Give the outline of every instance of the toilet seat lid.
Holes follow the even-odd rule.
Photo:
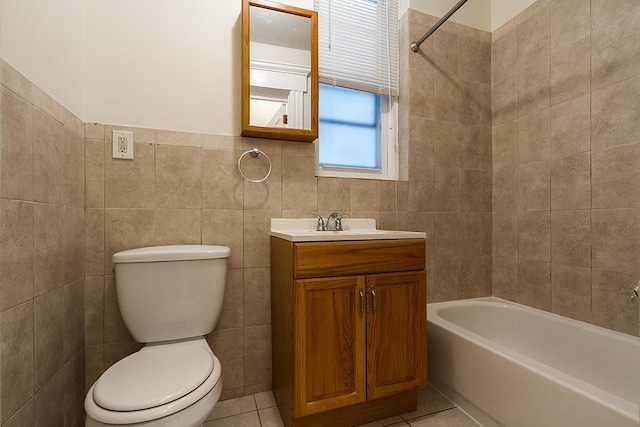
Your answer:
[[[213,371],[214,365],[213,356],[205,349],[196,345],[170,347],[160,346],[144,349],[121,360],[109,368],[96,382],[93,393],[93,399],[101,407],[109,410],[122,412],[142,410],[166,404],[187,395],[201,385]]]

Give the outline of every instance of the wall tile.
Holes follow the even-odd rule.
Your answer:
[[[432,159],[436,166],[443,166],[454,167],[458,166],[460,125],[458,123],[436,120],[434,123],[434,150]],[[409,163],[413,163],[411,157]],[[418,163],[425,164],[425,162],[416,162]],[[427,157],[426,161],[431,161]]]
[[[518,144],[519,163],[527,163],[537,161],[548,160],[550,157],[550,109],[545,109],[521,118],[518,121]]]
[[[25,77],[3,60],[0,63],[0,84],[15,93],[20,97],[31,103],[32,101],[33,84]]]
[[[492,146],[493,150],[492,163],[494,168],[502,168],[510,166],[514,166],[518,164],[518,142],[519,136],[518,121],[514,120],[493,128]]]
[[[243,203],[243,180],[237,170],[237,160],[243,151],[229,151],[202,149],[202,207],[214,209],[242,209]]]
[[[549,57],[545,56],[531,65],[520,69],[518,76],[518,116],[522,117],[550,106],[550,72]]]
[[[549,8],[548,4],[543,5],[541,4],[537,11],[530,16],[523,18],[523,14],[518,16],[518,63],[520,70],[540,60],[541,57],[549,56],[550,50],[550,37]]]
[[[81,279],[64,287],[64,339],[63,343],[64,359],[65,363],[69,362],[73,357],[83,350],[84,346],[84,280]]]
[[[395,213],[397,210],[397,181],[380,181],[380,186],[381,212]]]
[[[114,276],[105,276],[105,283],[104,308],[104,343],[117,343],[128,342],[130,343],[134,341],[125,324],[120,313],[117,297],[117,289]],[[106,363],[107,367],[112,363]],[[114,362],[120,359],[119,358],[113,361]]]
[[[34,389],[39,389],[48,381],[62,368],[64,363],[63,356],[63,331],[64,309],[64,294],[63,289],[57,289],[34,299],[34,367]]]
[[[41,388],[35,394],[35,420],[36,426],[64,426],[64,406],[61,398],[64,394],[64,376],[62,371],[58,371],[58,373]]]
[[[435,167],[434,196],[434,209],[438,212],[458,212],[458,168]]]
[[[492,280],[493,296],[494,296],[512,301],[517,301],[518,291],[518,260],[515,258],[504,258],[494,256],[493,259]]]
[[[459,175],[458,180],[459,187],[458,200],[459,212],[482,212],[482,171],[473,169],[459,169],[458,171]]]
[[[350,180],[345,178],[330,178],[318,177],[318,211],[337,211],[343,213],[349,213],[350,209]]]
[[[87,208],[104,208],[104,191],[105,179],[104,181],[105,143],[101,140],[99,141],[87,140],[85,147],[85,199]]]
[[[591,282],[591,269],[582,267],[568,266],[555,263],[551,265],[551,280],[552,312],[564,316],[583,321],[591,321],[591,305],[592,301]]]
[[[202,211],[194,209],[157,209],[155,212],[155,245],[186,244],[201,244],[201,240]]]
[[[228,268],[227,275],[224,298],[224,302],[221,317],[216,327],[218,330],[234,328],[239,328],[243,326],[243,314],[244,284],[243,269],[239,268]]]
[[[32,398],[23,406],[9,419],[2,425],[5,427],[22,427],[35,426],[35,403],[33,398]]]
[[[480,257],[482,254],[482,214],[471,213],[469,214],[458,214],[459,236],[459,257]]]
[[[155,140],[156,144],[161,145],[186,146],[187,147],[202,147],[202,141],[200,133],[182,132],[167,130],[163,130],[155,129]]]
[[[245,327],[252,326],[271,324],[271,293],[270,268],[253,268],[244,270],[244,321],[243,323]]]
[[[592,213],[592,260],[594,268],[618,271],[640,271],[640,240],[631,236],[640,236],[640,209],[616,209],[612,210],[594,209]]]
[[[33,107],[12,92],[0,86],[0,124],[1,174],[0,185],[2,198],[8,198],[26,200],[33,200],[34,195],[33,142]]]
[[[459,252],[460,238],[459,222],[457,213],[435,213],[434,220],[434,250],[433,252],[434,258],[442,258],[457,257]]]
[[[69,283],[83,278],[84,274],[84,256],[85,234],[85,211],[83,208],[69,207],[63,207],[63,251],[64,257],[62,266],[64,270],[63,283]]]
[[[65,366],[63,371],[64,383],[64,418],[66,426],[81,426],[85,419],[84,404],[85,393],[84,389],[85,377],[85,357],[83,351],[74,356]]]
[[[282,165],[281,144],[268,149],[263,147],[261,150],[267,153],[271,160],[272,164],[272,172],[267,180],[259,183],[250,182],[243,179],[244,193],[244,209],[261,210],[278,210],[282,208]],[[242,167],[245,174],[249,179],[262,179],[268,172],[269,163],[262,155],[255,159],[246,155],[242,162]]]
[[[105,209],[85,209],[85,247],[84,251],[85,257],[85,265],[84,270],[86,276],[95,275],[100,275],[104,274],[105,248],[104,225],[105,226]]]
[[[350,183],[350,211],[380,211],[380,181],[376,180],[352,179]]]
[[[426,70],[409,68],[408,73],[408,84],[411,89],[407,92],[408,104],[409,116],[420,117],[430,119],[434,119],[434,74],[433,70]]]
[[[524,164],[519,167],[519,198],[518,205],[520,211],[537,211],[550,209],[550,165],[548,161],[542,161]]]
[[[408,215],[408,220],[407,229],[426,233],[426,258],[434,258],[434,247],[435,243],[434,238],[434,213],[413,212]]]
[[[456,122],[458,121],[458,106],[457,102],[458,96],[458,80],[454,76],[448,75],[436,69],[434,80],[434,118],[437,120]]]
[[[481,122],[484,130],[491,130],[492,123],[491,88],[491,84],[481,84],[480,87],[481,114]],[[490,138],[490,132],[489,135]]]
[[[237,329],[230,329],[218,330],[213,332],[207,336],[207,340],[213,351],[220,361],[221,365],[224,366],[222,379],[224,389],[229,389],[242,386],[246,383],[245,378],[245,362],[243,338],[244,335],[242,327]]]
[[[640,5],[632,0],[626,0],[616,3],[616,7],[612,9],[611,4],[603,0],[593,0],[592,5],[591,17],[592,35],[592,53],[591,70],[593,91],[640,75],[640,63],[637,59],[640,54],[640,29],[637,24],[640,19]]]
[[[433,34],[434,48],[434,58],[433,65],[437,73],[440,73],[444,76],[450,77],[454,79],[458,79],[458,38],[457,29],[450,26],[443,26],[441,31]]]
[[[100,344],[98,345],[88,345],[85,348],[86,365],[85,370],[85,391],[88,391],[91,386],[100,376],[105,371],[106,367],[104,363],[104,346]]]
[[[516,213],[494,213],[492,217],[492,224],[493,230],[492,239],[493,257],[518,258],[518,218]]]
[[[518,75],[514,75],[497,82],[492,85],[492,122],[494,126],[517,119],[518,115]]]
[[[112,343],[105,343],[104,348],[104,369],[106,369],[125,357],[135,352],[140,350],[143,345],[132,340],[129,341]]]
[[[460,125],[460,131],[459,136],[460,140],[459,147],[459,166],[465,168],[482,168],[482,128],[479,126]]]
[[[508,168],[494,169],[493,173],[492,190],[493,195],[492,202],[493,212],[513,212],[517,211],[518,203],[518,167],[506,167]]]
[[[482,124],[480,91],[480,84],[474,82],[462,80],[458,80],[458,107],[457,107],[459,116],[458,119],[459,123],[467,125],[474,125],[478,126]]]
[[[81,138],[65,127],[62,134],[63,150],[63,182],[62,187],[63,199],[63,203],[68,206],[83,208],[85,207],[85,141]]]
[[[186,208],[197,209],[201,208],[202,190],[202,150],[192,147],[183,147],[156,145],[156,178],[155,182],[156,188],[156,207],[174,209]]]
[[[495,83],[509,77],[517,75],[518,55],[518,41],[517,22],[513,20],[493,32],[493,36],[500,35],[491,42],[491,72],[492,82]]]
[[[590,52],[590,39],[588,36],[555,52],[551,56],[551,104],[553,105],[564,102],[589,93],[591,73],[590,66],[591,57]]]
[[[590,124],[591,120],[590,116],[591,112],[590,95],[586,95],[561,104],[551,106],[551,156],[556,157],[580,152],[589,151],[591,147],[590,138]]]
[[[640,278],[638,272],[633,273],[614,271],[607,271],[593,268],[592,273],[592,301],[593,319],[596,324],[600,326],[636,336],[638,333],[638,310],[635,305],[629,303],[629,296]]]
[[[263,325],[244,328],[244,360],[245,386],[255,384],[271,382],[271,325]]]
[[[551,234],[550,211],[543,211],[541,212],[520,212],[518,215],[518,255],[520,259],[525,259],[539,261],[550,262]]]
[[[587,209],[591,209],[591,195],[592,191],[591,182],[591,155],[588,153],[580,153],[565,157],[553,159],[551,162],[551,208],[554,210],[566,210]]]
[[[412,164],[409,173],[409,212],[426,212],[434,210],[434,202],[433,198],[434,190],[434,168],[432,165]]]
[[[104,274],[112,274],[112,255],[117,252],[128,249],[151,246],[155,245],[155,214],[153,210],[123,209],[105,209],[105,249]]]
[[[317,210],[317,179],[314,174],[315,166],[315,157],[283,155],[282,186],[282,209],[294,209],[313,211]]]
[[[23,404],[27,403],[34,393],[34,307],[33,302],[29,301],[1,313],[0,334],[0,393],[2,404],[1,418],[3,423],[13,415]]]
[[[244,211],[244,268],[270,267],[270,237],[269,235],[271,218],[276,218],[280,217],[280,211]]]
[[[63,207],[59,206],[36,203],[34,206],[34,275],[35,295],[40,295],[57,288],[63,285],[64,277],[64,261],[63,240]]]
[[[155,152],[154,145],[143,143],[134,143],[134,160],[113,159],[111,147],[112,142],[108,139],[105,143],[104,154],[104,205],[108,208],[155,208]],[[127,183],[126,191],[122,191],[122,182]],[[101,207],[97,205],[92,207]]]
[[[478,257],[471,258],[463,258],[459,259],[458,268],[458,278],[459,296],[462,298],[474,298],[484,296],[490,293],[490,288],[487,293],[487,288],[483,279],[482,281],[483,273],[482,258]]]
[[[34,298],[34,210],[33,203],[2,199],[0,203],[0,272],[0,307],[2,311]]]
[[[528,260],[520,258],[518,262],[518,302],[522,304],[547,311],[551,311],[551,292],[550,263]]]
[[[202,148],[206,148],[220,150],[234,150],[243,151],[243,138],[239,136],[219,135],[209,134],[201,134],[201,140]],[[204,156],[203,158],[203,165],[204,163]]]
[[[592,93],[591,106],[591,146],[592,150],[602,149],[607,147],[639,142],[637,137],[640,133],[640,109],[635,108],[640,97],[640,77],[635,79],[623,82]],[[640,40],[637,45],[640,46]]]
[[[550,1],[550,37],[551,51],[554,52],[569,44],[581,39],[590,34],[590,3],[582,0],[570,0],[566,1]]]
[[[432,280],[427,279],[429,281],[432,294],[432,298],[428,298],[428,301],[433,302],[438,302],[454,300],[460,297],[458,289],[458,258],[438,258],[433,261]]]
[[[472,36],[461,33],[458,34],[458,75],[461,80],[483,83],[491,83],[491,43],[484,41]]]
[[[593,208],[640,208],[640,144],[618,147],[592,153]]]
[[[84,303],[84,310],[85,318],[84,326],[85,342],[86,346],[99,344],[100,346],[104,341],[104,327],[103,323],[104,319],[105,291],[103,276],[89,276],[85,278]]]
[[[591,214],[589,210],[574,211],[551,211],[551,240],[552,262],[561,264],[586,267],[591,267]]]
[[[36,108],[33,111],[33,141],[34,201],[62,205],[64,200],[63,173],[63,154],[62,125]]]
[[[482,212],[487,213],[492,212],[492,174],[491,170],[482,170]]]

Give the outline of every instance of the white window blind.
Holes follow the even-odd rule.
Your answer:
[[[390,96],[397,96],[398,54],[398,0],[314,0],[315,8],[318,12],[319,25],[319,80],[323,83]]]

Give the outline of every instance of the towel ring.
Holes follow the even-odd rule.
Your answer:
[[[242,177],[246,180],[250,182],[256,183],[260,183],[266,180],[270,176],[272,169],[272,164],[271,160],[267,154],[255,147],[254,149],[246,151],[239,157],[238,162],[238,169]],[[267,173],[263,178],[259,179],[251,179],[246,176],[243,172],[241,166],[241,160],[248,154],[253,158],[257,158],[260,153],[268,160],[269,164],[269,169]]]

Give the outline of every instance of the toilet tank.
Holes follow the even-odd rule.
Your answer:
[[[150,247],[127,250],[116,253],[113,258],[118,304],[125,324],[135,340],[142,343],[147,343],[180,339],[206,335],[214,329],[221,315],[226,281],[227,261],[231,250],[225,246],[201,245],[175,245]]]

